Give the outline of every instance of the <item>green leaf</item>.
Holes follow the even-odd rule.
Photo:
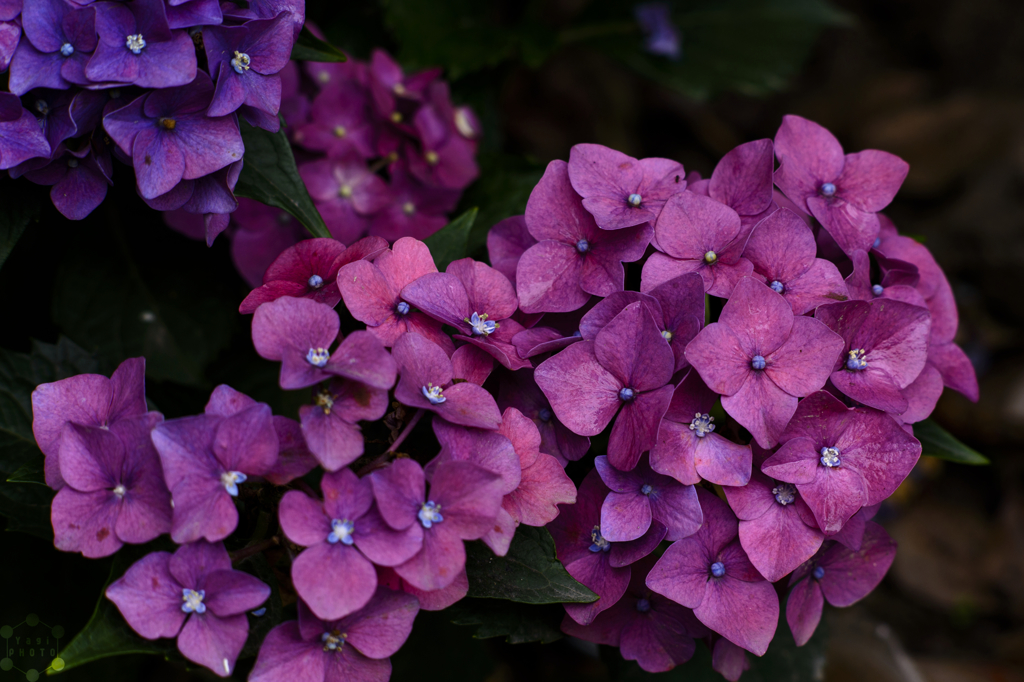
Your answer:
[[[478,208],[470,208],[437,232],[424,240],[431,252],[436,266],[439,271],[444,271],[450,262],[469,256],[469,236],[478,212]]]
[[[13,473],[5,480],[9,483],[31,483],[46,486],[44,474],[43,462],[43,458],[37,458],[24,464]]]
[[[1,268],[31,220],[38,220],[39,205],[34,196],[28,200],[20,200],[16,201],[11,198],[0,203],[0,266]]]
[[[299,36],[292,49],[291,59],[296,61],[327,62],[343,62],[347,60],[346,56],[341,50],[318,38],[304,25]]]
[[[115,555],[108,580],[100,592],[100,596],[92,616],[85,626],[57,656],[63,660],[63,672],[106,657],[130,654],[154,654],[166,657],[176,652],[175,640],[171,639],[146,640],[137,634],[127,623],[117,608],[104,594],[107,586],[124,573],[133,561],[141,557],[146,551],[141,547],[125,547]],[[55,674],[51,669],[47,674]]]
[[[54,492],[49,487],[23,483],[0,481],[0,515],[7,518],[6,530],[24,532],[51,541],[53,537],[52,526],[50,520],[50,508]]]
[[[926,420],[913,424],[914,430],[914,436],[921,442],[923,450],[921,454],[967,465],[990,465],[990,460],[980,453],[961,442],[931,419]]]
[[[481,542],[468,543],[466,567],[469,580],[469,597],[500,599],[529,604],[586,603],[595,601],[598,596],[571,577],[556,557],[554,541],[546,529],[522,525],[517,528],[506,557],[497,557]]]
[[[330,233],[312,200],[299,174],[289,141],[283,128],[275,134],[239,121],[245,148],[245,160],[235,191],[237,195],[247,197],[284,210],[293,216],[315,237],[331,238]]]
[[[559,627],[565,612],[561,606],[555,604],[533,605],[490,599],[464,599],[445,610],[456,625],[477,626],[473,635],[477,639],[504,637],[506,642],[513,644],[533,642],[549,643],[560,639],[563,635]]]
[[[543,168],[514,155],[494,153],[479,155],[481,175],[468,189],[463,198],[461,206],[479,206],[479,213],[469,237],[468,253],[477,254],[485,245],[488,231],[498,222],[513,215],[523,214],[531,192],[543,174]]]

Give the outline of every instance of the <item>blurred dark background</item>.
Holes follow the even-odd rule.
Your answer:
[[[879,147],[908,160],[911,174],[887,213],[902,232],[919,238],[932,250],[953,285],[961,315],[959,340],[978,370],[982,399],[975,405],[947,389],[934,416],[939,423],[992,459],[991,467],[973,468],[926,458],[879,516],[901,547],[889,576],[870,598],[846,610],[826,608],[824,657],[817,656],[810,677],[782,672],[772,679],[893,682],[1013,682],[1024,679],[1024,211],[1024,4],[1018,0],[844,0],[833,2],[845,19],[826,25],[788,77],[764,87],[731,87],[702,99],[647,77],[605,51],[570,42],[531,59],[528,40],[518,46],[522,56],[454,80],[454,97],[476,105],[489,132],[480,154],[487,183],[488,159],[519,159],[526,178],[552,158],[565,158],[575,142],[600,142],[635,156],[670,156],[707,175],[719,157],[741,141],[773,136],[784,113],[797,113],[823,124],[836,134],[848,151]],[[76,286],[66,258],[94,245],[93,234],[107,234],[128,253],[159,254],[148,277],[185,279],[206,293],[237,304],[247,289],[233,271],[223,242],[210,249],[173,233],[122,184],[89,220],[71,225],[49,207],[27,231],[0,273],[0,347],[27,353],[31,338],[54,343],[68,314],[50,303],[57,289]],[[566,642],[512,646],[495,640],[479,641],[436,614],[424,614],[408,647],[394,659],[394,680],[608,680],[615,668]],[[21,625],[13,636],[46,637],[57,624],[72,636],[87,621],[110,564],[57,552],[46,540],[12,531],[0,536],[0,625],[14,626],[36,613],[43,625]],[[365,60],[372,46],[381,45],[411,64],[418,57],[395,37],[403,33],[377,4],[308,1],[308,12],[337,44]],[[231,380],[242,391],[273,383],[273,366],[261,375],[234,369],[252,355],[247,324],[220,318],[207,381]],[[98,662],[66,674],[66,679],[214,679],[153,656],[128,656]],[[523,6],[499,3],[512,22],[530,19],[555,28],[592,9],[585,0],[560,0]],[[169,417],[201,410],[208,388],[150,380],[149,395]],[[5,201],[30,187],[5,181],[0,186]],[[496,220],[514,199],[482,214]],[[682,28],[685,58],[688,41],[700,40]],[[0,672],[0,680],[22,678],[13,670]],[[484,194],[471,188],[466,201],[480,201]]]

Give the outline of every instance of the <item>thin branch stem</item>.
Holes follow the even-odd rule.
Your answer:
[[[407,423],[388,449],[378,457],[360,469],[357,475],[362,476],[384,465],[391,457],[412,431],[424,415],[426,411],[419,409]]]

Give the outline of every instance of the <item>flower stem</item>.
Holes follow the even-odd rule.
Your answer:
[[[275,536],[268,539],[242,548],[234,552],[229,555],[233,564],[237,564],[252,556],[272,547],[280,544],[279,538]]]
[[[378,457],[360,469],[357,475],[362,476],[374,470],[382,467],[391,457],[408,436],[425,414],[424,409],[419,409],[407,423],[388,449]]]

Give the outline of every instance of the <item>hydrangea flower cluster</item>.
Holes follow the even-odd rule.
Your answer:
[[[281,110],[298,164],[300,176],[333,237],[346,245],[371,235],[392,242],[407,235],[422,240],[445,226],[463,191],[479,174],[475,158],[481,126],[469,106],[455,106],[439,68],[406,75],[400,65],[380,48],[366,62],[353,59],[340,63],[289,62],[280,74],[283,82]],[[253,200],[241,198],[230,229],[233,256],[240,273],[256,286],[267,267],[280,252],[303,239],[304,230],[289,214],[266,207]],[[210,236],[186,208],[166,215],[167,224],[197,239]]]
[[[334,239],[308,239],[285,251],[240,308],[252,317],[252,340],[260,356],[280,365],[280,388],[311,391],[297,423],[225,385],[215,389],[203,415],[167,420],[145,409],[141,360],[128,360],[111,379],[86,375],[39,387],[34,395],[35,427],[50,484],[60,489],[52,511],[57,547],[98,557],[169,531],[178,551],[149,553],[108,589],[108,596],[142,637],[176,637],[183,655],[221,675],[230,674],[245,638],[245,613],[266,598],[267,588],[232,566],[222,544],[239,525],[235,499],[274,484],[280,543],[287,543],[298,619],[278,625],[265,637],[250,680],[388,680],[389,658],[408,636],[417,609],[443,610],[468,593],[465,542],[479,540],[502,557],[520,524],[547,527],[565,570],[599,597],[591,603],[565,604],[563,632],[614,647],[649,672],[666,671],[692,657],[699,638],[711,649],[714,668],[732,681],[769,648],[783,615],[799,646],[810,640],[826,602],[847,607],[875,589],[893,560],[896,545],[872,518],[922,455],[913,425],[931,413],[945,385],[977,400],[977,381],[965,354],[953,343],[958,321],[950,285],[930,254],[877,213],[891,201],[908,170],[904,161],[878,150],[845,155],[833,136],[814,122],[787,115],[775,140],[747,142],[725,155],[708,180],[665,158],[636,159],[598,145],[577,145],[567,161],[551,161],[524,213],[496,224],[487,238],[491,265],[464,257],[439,272],[427,246],[415,237],[366,236],[346,248]],[[360,423],[382,420],[391,433],[386,447],[364,435]],[[305,480],[319,475],[319,492]]]
[[[271,131],[279,130],[283,71],[304,21],[304,0],[254,0],[245,7],[211,0],[136,0],[130,3],[87,0],[21,0],[0,4],[0,71],[8,71],[6,91],[0,92],[0,170],[52,188],[50,196],[57,209],[71,220],[83,219],[101,203],[113,181],[113,158],[132,167],[139,196],[157,210],[181,209],[205,217],[204,231],[210,241],[227,225],[227,215],[238,207],[233,191],[243,163],[244,147],[237,119]]]

